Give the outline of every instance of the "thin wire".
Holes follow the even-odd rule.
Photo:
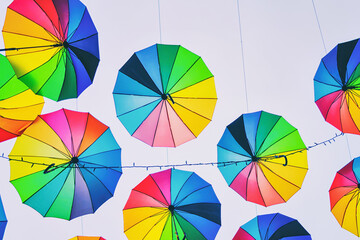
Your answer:
[[[322,41],[325,52],[326,54],[327,52],[327,51],[323,35],[320,24],[318,16],[314,2],[314,0],[312,0],[313,7],[317,22],[318,26]]]
[[[158,0],[158,13],[159,27],[160,42],[161,44],[162,42],[162,38],[161,25],[161,21],[160,6],[160,0]]]
[[[246,102],[246,110],[248,113],[249,109],[248,101],[247,86],[246,76],[245,67],[245,62],[244,53],[243,44],[242,33],[241,22],[240,11],[239,0],[237,0],[237,4],[238,18],[239,31],[240,37],[241,48],[242,64],[243,68],[244,86]]]

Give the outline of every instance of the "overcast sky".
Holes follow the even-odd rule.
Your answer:
[[[116,117],[112,94],[118,70],[134,52],[160,42],[158,0],[109,0],[105,1],[83,0],[99,33],[100,55],[101,60],[93,84],[76,100],[68,100],[57,103],[46,99],[43,114],[63,108],[88,112],[110,127],[122,151],[122,165],[147,165],[173,163],[215,162],[217,158],[216,146],[227,125],[244,113],[263,110],[282,116],[299,130],[300,135],[307,146],[333,137],[339,131],[324,121],[314,102],[313,79],[321,58],[339,43],[360,37],[359,16],[360,2],[356,0],[341,1],[335,0],[314,0],[324,41],[324,47],[311,0],[297,1],[281,0],[267,1],[255,0],[251,1],[239,0],[243,46],[240,39],[239,18],[236,0],[181,0],[160,0],[160,16],[162,44],[178,44],[201,56],[215,77],[218,100],[212,121],[196,139],[174,149],[152,148],[131,136]],[[212,184],[222,205],[222,225],[216,238],[220,240],[231,239],[240,226],[259,214],[279,212],[299,220],[315,240],[328,239],[359,239],[354,235],[341,228],[330,211],[328,191],[336,172],[353,158],[360,155],[360,136],[350,135],[337,138],[336,142],[314,148],[308,152],[309,170],[302,187],[287,203],[265,208],[246,201],[228,186],[216,167],[184,167],[180,169],[196,172],[201,177]],[[22,203],[15,189],[9,182],[9,162],[0,158],[0,191],[8,221],[4,239],[11,240],[31,239],[44,240],[50,239],[63,240],[79,235],[98,235],[110,240],[124,239],[122,210],[132,189],[149,174],[160,169],[124,169],[113,198],[109,199],[96,213],[69,221],[43,217],[33,209]],[[0,5],[0,26],[4,22],[6,10],[11,0],[1,0]],[[10,152],[15,140],[0,143],[0,152],[6,155]],[[0,36],[0,49],[4,46]],[[245,51],[242,59],[241,45]]]

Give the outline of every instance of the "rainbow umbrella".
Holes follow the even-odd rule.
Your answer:
[[[5,213],[1,199],[1,196],[0,199],[0,239],[3,239],[3,237],[7,223],[7,219]]]
[[[242,196],[246,200],[265,206],[270,206],[275,204],[284,203],[300,189],[305,176],[307,172],[307,159],[306,148],[296,128],[289,124],[283,117],[262,111],[242,115],[228,126],[218,144],[218,167],[229,186]]]
[[[132,239],[154,240],[158,239],[189,240],[214,239],[221,225],[220,212],[221,206],[217,198],[211,185],[192,172],[172,169],[168,169],[157,173],[151,174],[133,189],[123,211],[124,221],[124,230],[129,240]]]
[[[360,110],[359,106],[360,102],[360,69],[359,65],[360,61],[360,45],[357,39],[352,41],[346,42],[339,44],[324,57],[322,58],[314,79],[315,101],[325,120],[344,133],[360,134]]]
[[[298,221],[292,218],[286,216],[279,213],[271,214],[260,215],[251,220],[242,226],[237,232],[233,239],[234,240],[277,240],[281,239],[286,240],[310,240],[312,239],[310,235]]]
[[[121,150],[107,126],[103,124],[88,113],[83,113],[62,109],[55,112],[38,116],[35,120],[16,141],[14,146],[9,156],[10,162],[10,181],[18,192],[23,202],[33,208],[45,217],[55,217],[70,220],[77,217],[94,212],[107,200],[112,197],[116,186],[121,174]]]
[[[117,116],[129,133],[134,137],[152,146],[161,147],[175,147],[197,137],[211,120],[217,99],[215,90],[214,77],[206,66],[201,57],[178,45],[170,45],[156,44],[133,54],[119,71],[113,94]]]
[[[27,86],[17,79],[13,69],[6,57],[0,54],[0,142],[19,136],[27,126],[29,126],[34,119],[41,113],[44,103],[43,98],[34,94]]]
[[[74,237],[68,240],[107,240],[101,237],[96,237],[90,236],[92,237],[88,236],[78,236]]]
[[[341,226],[343,228],[349,231],[359,237],[360,235],[360,217],[358,213],[360,209],[358,206],[360,200],[359,196],[360,190],[360,157],[354,159],[340,170],[337,173],[334,179],[329,191],[331,211]]]
[[[14,0],[9,6],[7,10],[3,31],[3,36],[6,49],[6,54],[20,80],[22,81],[37,94],[58,101],[71,98],[77,98],[92,82],[99,62],[98,33],[85,6],[79,0]]]

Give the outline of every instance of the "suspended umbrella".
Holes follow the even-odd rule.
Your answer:
[[[33,208],[45,217],[55,217],[70,220],[83,215],[95,212],[103,203],[113,196],[114,191],[121,174],[121,150],[107,126],[103,124],[88,113],[83,113],[62,109],[55,112],[38,116],[35,120],[16,141],[14,146],[9,156],[10,160],[10,181],[18,192],[23,202]]]
[[[131,57],[119,71],[113,94],[117,116],[129,133],[134,137],[152,146],[161,147],[176,147],[198,136],[211,120],[217,99],[213,75],[206,66],[201,57],[178,45],[156,44],[135,53]]]
[[[360,209],[358,206],[359,201],[360,185],[360,159],[358,156],[337,172],[329,191],[331,211],[341,226],[343,228],[349,231],[359,237],[360,235],[360,217],[358,213]]]
[[[225,131],[217,146],[218,154],[218,167],[229,186],[238,193],[246,200],[252,202],[265,206],[269,206],[285,202],[291,197],[300,189],[305,176],[307,172],[307,159],[306,148],[296,128],[289,124],[283,117],[262,111],[242,115],[228,126]]]
[[[324,57],[322,58],[314,79],[315,101],[325,120],[344,133],[360,134],[360,111],[359,107],[360,101],[360,77],[359,65],[360,61],[360,45],[358,39],[339,44]]]
[[[17,79],[13,69],[6,57],[0,54],[0,142],[19,136],[27,126],[29,126],[34,119],[41,113],[44,103],[43,98],[34,94],[27,86]]]
[[[88,236],[77,236],[68,240],[107,240],[101,237],[96,237],[90,236],[92,237]]]
[[[22,81],[37,94],[41,95],[56,101],[78,97],[92,82],[99,62],[98,33],[85,6],[79,0],[15,0],[8,6],[3,31],[3,37],[6,49],[6,54],[20,80]]]
[[[260,215],[251,220],[242,226],[237,232],[233,239],[234,240],[277,240],[281,239],[302,240],[308,240],[312,239],[310,235],[298,221],[292,218],[286,216],[279,213],[271,214]]]
[[[0,239],[3,239],[4,234],[7,223],[7,219],[5,213],[1,199],[1,196],[0,199]]]
[[[124,219],[124,230],[129,240],[133,239],[154,240],[158,239],[189,240],[214,239],[220,227],[221,223],[220,204],[211,185],[202,179],[195,173],[187,171],[169,169],[157,173],[151,174],[133,189],[123,211]]]

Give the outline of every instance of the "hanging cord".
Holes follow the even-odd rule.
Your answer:
[[[147,170],[151,168],[159,168],[160,170],[163,168],[176,168],[180,167],[203,166],[214,166],[223,167],[231,165],[236,165],[240,163],[249,163],[252,161],[251,159],[247,160],[235,161],[213,162],[202,162],[188,163],[186,160],[185,163],[179,164],[152,165],[135,165],[135,163],[132,165],[116,166],[100,166],[96,167],[92,166],[90,167],[85,164],[72,164],[66,163],[55,166],[55,163],[49,164],[41,163],[37,163],[25,160],[23,158],[19,159],[14,159],[6,157],[3,152],[0,158],[6,159],[12,161],[20,162],[32,165],[31,168],[35,165],[39,166],[46,166],[47,172],[46,170],[45,174],[59,168],[82,168],[91,169],[94,171],[97,169],[129,169],[144,168]],[[267,157],[262,157],[258,159],[260,160],[267,161],[278,158],[284,158],[284,166],[287,165],[287,157],[295,154],[305,152],[303,151],[308,151],[315,147],[322,145],[327,146],[333,142],[335,142],[335,139],[339,137],[345,135],[342,133],[337,134],[333,137],[321,142],[314,142],[314,144],[302,149],[289,153],[285,155],[281,154],[282,155],[274,155]]]
[[[327,51],[323,35],[320,24],[317,13],[315,5],[314,0],[312,0],[312,3],[313,7],[317,22],[318,26],[322,41],[325,52],[326,54],[327,52]]]
[[[326,47],[323,35],[321,28],[321,27],[318,16],[315,5],[314,0],[312,0],[312,3],[313,7],[317,22],[319,30],[323,45],[325,53],[326,54],[328,53]],[[348,137],[346,134],[346,139],[348,151],[350,159],[352,159],[352,158],[349,142]]]
[[[244,83],[244,87],[246,102],[246,112],[249,112],[248,98],[247,89],[247,83],[246,79],[245,64],[244,51],[243,44],[242,33],[241,22],[240,11],[239,0],[237,0],[237,4],[238,20],[239,31],[240,37],[241,51],[242,61],[243,71]]]
[[[162,42],[162,38],[161,25],[161,21],[160,6],[160,0],[158,0],[158,13],[159,27],[160,42],[161,44]]]

